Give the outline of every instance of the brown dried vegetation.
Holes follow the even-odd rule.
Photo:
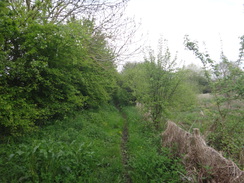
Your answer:
[[[183,157],[183,162],[188,172],[188,181],[192,182],[207,183],[244,183],[244,171],[241,171],[234,162],[225,158],[218,152],[214,149],[206,145],[205,141],[200,134],[198,129],[195,127],[193,134],[189,133],[185,131],[179,127],[174,123],[168,120],[167,129],[162,133],[163,141],[163,146],[168,147],[174,150],[175,155]]]

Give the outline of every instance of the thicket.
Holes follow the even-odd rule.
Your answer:
[[[195,90],[196,93],[200,94],[204,94],[211,93],[211,88],[208,80],[205,75],[204,69],[203,69],[198,66],[194,64],[190,64],[190,65],[185,66],[181,69],[184,70],[187,80],[187,82],[193,86],[194,86]]]
[[[110,101],[116,88],[116,71],[114,63],[114,55],[111,50],[106,39],[106,35],[102,30],[95,26],[95,20],[88,18],[76,19],[70,15],[66,17],[65,21],[60,21],[60,17],[63,17],[64,10],[68,5],[64,3],[57,4],[46,1],[42,3],[38,1],[15,1],[10,3],[1,0],[0,5],[0,131],[1,135],[19,135],[34,129],[36,125],[43,125],[48,119],[61,119],[77,110],[96,107],[103,103]],[[51,10],[56,11],[58,7],[59,5],[60,11],[56,18],[50,14]],[[51,17],[45,17],[47,13]]]

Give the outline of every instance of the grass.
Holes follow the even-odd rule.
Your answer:
[[[33,134],[17,138],[9,138],[8,142],[0,143],[0,182],[3,183],[11,182],[15,183],[27,182],[64,183],[75,182],[80,183],[87,182],[95,183],[112,182],[121,183],[129,181],[142,183],[155,182],[161,182],[174,183],[183,182],[185,171],[180,161],[169,152],[169,150],[161,147],[161,133],[164,129],[156,130],[151,122],[144,120],[141,113],[134,107],[124,107],[121,112],[113,106],[104,106],[97,110],[88,110],[79,112],[75,118],[70,118],[60,121],[56,121],[49,125],[41,128]],[[172,119],[186,129],[190,131],[194,128],[200,128],[201,132],[207,137],[208,143],[217,149],[222,150],[225,155],[233,159],[242,168],[240,158],[242,152],[243,136],[243,123],[241,123],[243,117],[234,112],[226,118],[225,128],[217,128],[212,132],[210,128],[213,124],[217,116],[212,99],[203,97],[200,101],[200,105],[193,108],[190,111],[178,112],[172,115]],[[125,148],[127,156],[127,162],[123,164],[122,150],[122,136],[125,123],[127,124],[128,134],[128,140]],[[125,172],[129,178],[125,179]]]
[[[116,108],[110,106],[106,106],[97,111],[84,111],[77,115],[74,119],[70,118],[62,121],[57,121],[52,125],[43,128],[35,134],[18,139],[8,144],[1,144],[0,151],[0,175],[1,173],[0,182],[67,182],[122,182],[122,175],[123,167],[121,159],[120,147],[121,139],[121,132],[123,124],[123,119]]]
[[[128,107],[123,109],[126,114],[128,119],[129,129],[129,140],[128,144],[129,164],[129,174],[131,178],[132,182],[148,183],[149,182],[161,182],[174,183],[183,182],[181,175],[185,172],[180,162],[176,157],[172,157],[168,149],[163,149],[161,146],[161,131],[156,131],[153,124],[150,122],[142,120],[142,117],[134,107]]]
[[[83,111],[77,114],[75,118],[70,118],[60,121],[56,121],[51,125],[42,128],[30,135],[17,138],[13,138],[8,142],[0,144],[0,183],[19,183],[23,182],[28,183],[38,182],[53,183],[67,183],[71,182],[84,183],[99,183],[113,182],[120,183],[126,182],[131,179],[133,182],[165,182],[169,183],[178,182],[182,182],[181,175],[184,171],[178,160],[173,158],[167,149],[162,149],[160,132],[155,130],[151,123],[143,120],[135,107],[124,107],[122,112],[111,106],[104,106],[98,110],[93,110]],[[123,164],[121,144],[125,120],[127,120],[129,134],[129,138],[126,147],[128,158],[128,162]],[[130,178],[130,179],[125,179],[125,170]]]

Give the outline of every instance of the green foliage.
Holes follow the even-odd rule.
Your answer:
[[[124,110],[128,116],[129,130],[128,152],[130,156],[129,159],[129,173],[133,182],[179,182],[183,182],[181,175],[185,174],[185,171],[179,159],[176,158],[171,155],[168,149],[162,149],[160,132],[156,131],[152,123],[142,120],[137,110],[133,107],[125,107]]]
[[[9,5],[1,2],[0,25],[0,83],[1,87],[0,94],[1,97],[0,102],[0,123],[2,135],[19,135],[32,129],[34,123],[38,125],[43,124],[46,119],[61,119],[77,110],[84,108],[93,108],[110,101],[117,85],[115,79],[116,71],[113,62],[114,57],[106,41],[106,36],[98,29],[94,29],[94,22],[89,20],[74,20],[64,24],[40,23],[41,15],[38,13],[44,13],[45,6],[48,6],[48,0],[43,4],[38,4],[37,0],[35,2],[42,11],[30,10],[22,3],[15,2]],[[33,12],[38,12],[32,20],[31,17]],[[12,5],[15,9],[9,7]]]
[[[193,84],[189,83],[186,78],[187,72],[175,69],[174,66],[176,59],[177,58],[171,59],[171,55],[167,47],[163,49],[164,43],[160,42],[159,45],[159,52],[157,56],[155,56],[153,50],[149,50],[148,56],[145,58],[145,62],[136,64],[129,64],[125,65],[124,69],[121,74],[122,76],[123,86],[130,89],[130,95],[135,97],[137,102],[141,103],[146,113],[150,113],[150,116],[155,125],[156,128],[158,128],[161,122],[170,116],[170,112],[177,109],[182,108],[186,109],[185,110],[195,104],[195,93],[194,89]],[[190,99],[186,99],[185,95],[189,95]]]
[[[75,182],[121,182],[122,178],[122,165],[120,148],[121,138],[121,133],[123,122],[123,118],[115,108],[111,106],[104,106],[98,110],[88,110],[79,114],[74,118],[67,118],[66,120],[56,121],[53,125],[47,126],[40,131],[32,135],[19,138],[13,138],[13,142],[9,144],[1,144],[0,153],[0,182]]]
[[[170,117],[174,112],[179,111],[188,111],[192,109],[197,103],[197,99],[196,95],[198,92],[198,85],[190,80],[188,73],[188,71],[184,69],[179,69],[175,74],[174,72],[175,78],[175,80],[178,80],[177,87],[173,90],[175,90],[171,98],[170,97],[170,102],[168,106],[170,112],[169,115]]]
[[[29,181],[34,182],[61,182],[59,181],[69,182],[76,181],[92,173],[88,170],[94,168],[91,166],[96,166],[96,160],[93,154],[86,145],[74,141],[70,144],[63,143],[50,140],[36,140],[38,141],[33,141],[31,145],[25,144],[18,146],[14,152],[8,156],[7,161],[5,165],[7,168],[0,174],[5,175],[2,179],[2,182],[25,182]],[[11,174],[7,174],[7,172],[12,172]]]
[[[4,183],[7,182],[107,182],[123,182],[123,174],[124,168],[122,164],[121,149],[121,138],[124,119],[117,109],[112,106],[104,106],[98,110],[86,110],[79,114],[74,118],[67,118],[66,120],[58,121],[30,135],[17,138],[13,137],[5,144],[0,144],[0,181]],[[155,131],[155,129],[151,123],[142,120],[135,107],[126,107],[122,110],[128,115],[129,140],[127,145],[128,165],[129,174],[133,182],[182,182],[182,177],[185,172],[179,160],[174,158],[167,149],[161,149],[161,137],[159,131]]]
[[[4,96],[2,93],[0,100],[0,131],[1,135],[4,134],[12,134],[16,136],[17,136],[23,133],[29,132],[35,129],[34,125],[35,119],[36,121],[38,114],[39,116],[39,111],[36,110],[35,105],[28,103],[24,98],[18,97],[23,94],[20,90],[15,88],[15,90],[12,89],[11,92],[7,93]],[[3,92],[3,91],[7,92],[9,90],[5,89],[0,90]]]
[[[183,170],[182,166],[180,166],[180,162],[176,159],[170,158],[170,153],[166,150],[162,151],[163,154],[157,154],[157,152],[153,152],[153,150],[149,151],[151,152],[146,152],[146,153],[141,151],[136,154],[131,163],[131,169],[132,167],[131,176],[133,177],[133,181],[136,182],[168,182],[173,183],[182,182],[180,175],[181,174]]]
[[[120,104],[131,105],[131,104],[135,104],[136,100],[139,98],[140,92],[143,92],[143,88],[141,88],[141,85],[145,83],[143,82],[138,82],[139,81],[143,81],[142,74],[143,70],[143,66],[141,64],[131,63],[126,63],[124,66],[124,68],[118,77],[118,84],[120,87],[118,91],[117,98],[117,102],[118,100]],[[138,83],[139,83],[141,84],[139,85]]]
[[[191,64],[187,66],[182,69],[185,70],[187,79],[187,82],[191,83],[193,86],[197,87],[197,91],[200,93],[211,93],[211,89],[209,85],[209,83],[206,77],[205,78],[204,70],[193,64]]]
[[[244,126],[243,120],[244,120],[243,116],[239,115],[244,112],[243,108],[242,111],[237,113],[233,113],[228,115],[224,124],[215,126],[214,133],[210,133],[208,137],[209,141],[209,143],[213,146],[218,150],[223,152],[225,156],[230,158],[233,159],[242,169],[244,166],[243,155],[244,149],[243,151],[244,136],[243,132]]]
[[[233,61],[229,61],[222,51],[221,55],[221,59],[219,63],[211,59],[208,53],[203,53],[199,51],[198,43],[190,41],[190,39],[186,35],[185,42],[185,46],[195,54],[197,58],[201,60],[201,61],[204,66],[205,75],[208,80],[209,84],[219,106],[226,102],[228,103],[232,101],[233,100],[239,99],[243,99],[243,81],[244,73],[242,69],[241,68],[241,64],[242,60],[240,59],[234,62]],[[239,49],[243,51],[243,48]],[[224,115],[221,114],[222,118]]]
[[[221,151],[224,156],[231,159],[242,169],[244,165],[243,158],[243,141],[244,137],[243,130],[244,126],[243,121],[243,115],[240,115],[244,112],[243,109],[243,104],[240,102],[236,102],[235,105],[236,108],[232,110],[226,118],[224,122],[216,121],[220,119],[219,116],[218,110],[217,110],[214,97],[210,95],[209,97],[205,96],[206,98],[199,96],[199,106],[197,106],[188,111],[178,111],[174,113],[171,118],[172,120],[181,124],[184,129],[191,132],[194,128],[198,128],[205,137],[209,145],[216,149],[216,150]]]

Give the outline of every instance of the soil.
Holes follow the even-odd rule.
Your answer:
[[[129,170],[129,164],[128,166],[129,157],[128,153],[127,144],[129,137],[128,122],[127,117],[125,113],[121,112],[122,114],[122,116],[124,120],[124,124],[121,140],[121,147],[122,161],[124,168],[124,175],[123,173],[124,181],[126,183],[132,183],[131,177],[130,176],[128,172]]]

